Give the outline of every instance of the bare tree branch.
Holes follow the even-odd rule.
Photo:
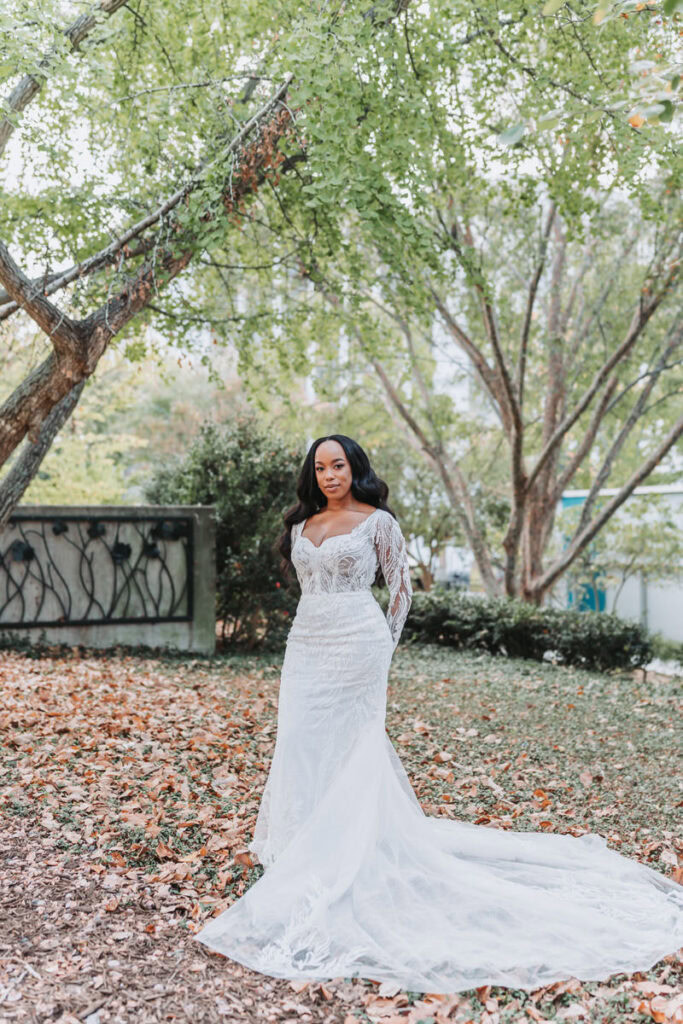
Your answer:
[[[419,442],[422,449],[439,473],[453,508],[456,512],[475,558],[486,590],[492,597],[498,590],[488,549],[476,523],[476,515],[467,484],[458,463],[450,457],[439,443],[432,444],[406,406],[379,360],[367,352],[366,354],[392,404]]]
[[[0,106],[14,114],[20,114],[40,91],[57,56],[56,49],[52,49],[38,61],[39,74],[33,75],[25,75]],[[98,23],[102,13],[109,16],[125,4],[127,0],[100,0],[91,10],[83,14],[64,30],[64,36],[70,41],[72,51],[78,50],[80,44]],[[14,126],[8,115],[6,114],[0,118],[0,156],[4,150],[14,130]]]
[[[471,232],[469,225],[464,232],[454,216],[450,231],[440,212],[437,208],[436,214],[451,248],[469,277],[481,304],[486,333],[493,349],[496,366],[493,372],[497,385],[495,393],[500,410],[504,427],[508,434],[513,452],[513,467],[519,468],[521,464],[521,438],[522,428],[521,415],[508,370],[500,345],[493,308],[482,283],[478,276],[478,267],[475,272],[463,249],[461,238],[465,239],[469,246],[473,247]],[[440,312],[444,315],[445,305],[441,302]],[[441,301],[431,288],[437,304]]]
[[[587,525],[596,499],[600,490],[608,480],[614,463],[636,423],[642,416],[647,406],[647,402],[671,355],[680,346],[683,339],[683,330],[680,329],[673,334],[661,355],[654,369],[649,376],[606,454],[601,467],[594,480],[581,510],[581,514],[576,532],[577,534]]]
[[[633,388],[638,386],[643,380],[647,380],[652,374],[661,372],[658,368],[650,369],[639,375],[627,384],[623,388],[611,401],[606,411],[607,414],[611,414],[617,406]],[[666,363],[662,368],[662,371],[667,371],[683,365],[683,359],[676,359]],[[680,393],[680,387],[669,394]],[[647,407],[649,409],[653,407],[652,405]]]
[[[602,310],[619,278],[619,271],[630,255],[640,236],[640,231],[635,231],[623,247],[612,273],[608,277],[605,285],[597,301],[588,313],[585,322],[581,323],[582,310],[580,310],[575,323],[573,334],[573,340],[566,360],[567,370],[575,370],[575,361],[582,344],[588,337],[595,321],[599,319]],[[577,286],[583,276],[584,270],[577,280]],[[587,269],[590,264],[587,260],[584,265]]]
[[[570,319],[579,294],[580,288],[586,273],[591,266],[594,258],[592,244],[590,243],[585,247],[584,256],[581,265],[572,283],[568,300],[565,308],[561,316],[560,333],[566,337]]]
[[[647,302],[641,297],[623,341],[595,374],[593,380],[573,409],[562,421],[548,439],[530,475],[527,486],[531,487],[560,442],[589,405],[614,367],[628,355],[636,343],[653,314],[665,298],[680,272],[680,265],[676,264],[671,268],[661,289]]]
[[[0,279],[18,306],[21,306],[48,336],[59,356],[70,356],[78,360],[82,355],[82,339],[77,324],[44,297],[40,292],[23,273],[14,261],[5,245],[0,240]]]
[[[64,284],[59,287],[65,287],[73,279],[71,275],[75,272],[75,276],[80,278],[105,266],[118,263],[120,265],[123,260],[132,260],[147,253],[152,250],[157,242],[156,235],[141,240],[135,248],[126,247],[118,252],[112,252],[109,258],[104,258],[101,264],[93,264],[89,271],[78,272],[81,265],[41,274],[29,280],[33,291],[38,291],[44,295],[53,294],[56,289],[49,288],[53,282],[64,280]],[[8,318],[19,308],[5,289],[0,288],[0,321]]]
[[[507,593],[513,593],[516,564],[517,541],[521,527],[524,504],[527,492],[523,455],[524,428],[521,409],[500,342],[493,306],[480,277],[475,275],[472,280],[473,285],[480,298],[485,327],[493,350],[502,396],[501,410],[506,410],[509,421],[508,433],[511,452],[511,476],[512,512],[510,524],[503,543],[506,554],[505,585]],[[452,233],[454,251],[463,259],[461,247]]]
[[[494,409],[500,418],[507,436],[511,434],[512,427],[507,406],[501,393],[501,385],[495,370],[491,367],[481,350],[455,320],[442,299],[430,284],[429,289],[433,297],[437,308],[446,326],[459,345],[468,356],[491,399]]]
[[[412,374],[423,401],[424,410],[435,436],[439,438],[439,432],[432,416],[432,396],[419,363],[419,359],[416,351],[412,332],[410,326],[403,316],[395,310],[388,308],[375,297],[365,292],[366,300],[373,304],[398,325],[405,338],[410,359]]]
[[[419,364],[412,333],[408,324],[404,319],[396,314],[396,318],[405,337],[410,360],[412,375],[422,398],[425,414],[435,437],[440,441],[439,431],[432,414],[432,396]]]
[[[256,126],[261,124],[266,116],[283,101],[292,79],[291,73],[276,91],[242,127],[226,146],[210,161],[199,168],[185,185],[178,189],[163,203],[128,229],[111,244],[65,272],[51,282],[46,289],[46,294],[51,294],[71,283],[78,278],[90,273],[113,260],[130,242],[151,226],[157,223],[180,204],[201,182],[206,171],[215,164],[222,161],[240,149]],[[16,302],[0,309],[0,319],[4,319],[19,307]]]
[[[558,418],[562,416],[566,400],[566,371],[560,334],[562,281],[566,263],[566,237],[560,222],[556,218],[553,226],[557,245],[553,257],[549,299],[548,322],[548,381],[544,406],[542,439],[544,444],[552,434],[557,424]],[[548,461],[543,471],[541,489],[547,491],[550,477],[554,470],[558,449]]]
[[[654,452],[632,475],[613,498],[608,502],[599,515],[578,534],[573,539],[554,563],[538,578],[533,581],[533,589],[542,594],[556,581],[642,481],[654,470],[683,434],[683,415],[671,429]]]
[[[511,425],[511,441],[513,457],[513,475],[517,478],[521,472],[521,453],[523,426],[520,408],[507,365],[500,343],[494,310],[483,286],[479,281],[475,281],[474,286],[479,295],[486,329],[493,350],[499,376],[501,381],[506,404],[509,410]]]
[[[516,382],[519,406],[523,407],[527,350],[533,311],[538,288],[545,265],[549,237],[556,214],[556,204],[552,202],[550,208],[545,227],[542,234],[539,256],[537,265],[530,284],[522,329],[516,374]]]
[[[607,412],[611,398],[618,383],[618,378],[614,375],[610,380],[600,400],[593,413],[589,424],[582,440],[567,466],[557,478],[553,492],[553,498],[555,502],[559,501],[563,492],[578,470],[593,446],[599,429]]]
[[[148,303],[159,287],[168,283],[188,264],[197,249],[189,242],[177,251],[165,248],[142,266],[113,297],[109,298],[101,307],[76,325],[82,346],[76,360],[65,344],[45,360],[13,393],[0,410],[0,466],[26,435],[36,437],[44,419],[55,405],[70,391],[75,382],[92,373],[112,337]],[[275,98],[261,109],[264,115],[257,137],[249,146],[240,148],[239,167],[244,175],[236,174],[226,186],[223,198],[226,211],[230,210],[252,190],[256,171],[268,159],[272,159],[275,146],[290,124],[291,112],[284,108],[272,113]],[[47,307],[44,311],[44,317],[53,316],[53,307],[40,297]],[[13,282],[0,274],[9,292],[13,295]],[[245,134],[243,129],[238,136],[244,142]],[[249,123],[254,128],[257,123],[252,118]],[[24,278],[24,287],[30,286],[28,279]],[[282,95],[282,86],[277,95]]]

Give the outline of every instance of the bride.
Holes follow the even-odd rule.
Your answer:
[[[310,981],[355,976],[390,982],[416,992],[451,993],[488,984],[531,990],[561,979],[604,980],[612,973],[644,971],[683,944],[683,887],[656,870],[609,849],[602,836],[508,831],[425,815],[385,729],[386,691],[390,663],[410,606],[411,588],[405,543],[398,522],[386,504],[388,487],[373,471],[363,448],[343,434],[316,439],[306,456],[297,485],[298,503],[287,512],[280,551],[296,570],[302,593],[288,637],[281,675],[276,745],[250,845],[266,870],[240,899],[204,926],[194,937],[210,948],[265,975]],[[369,587],[383,576],[390,592],[386,618]]]

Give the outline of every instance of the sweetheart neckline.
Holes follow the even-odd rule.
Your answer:
[[[380,510],[378,507],[361,522],[357,524],[351,530],[344,533],[336,534],[324,538],[318,546],[311,540],[302,533],[308,519],[304,520],[301,532],[297,538],[297,540],[306,540],[314,549],[319,550],[328,540],[332,540],[338,537],[344,537],[352,535],[355,531],[364,525]]]

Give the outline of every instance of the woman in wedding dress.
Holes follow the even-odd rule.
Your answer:
[[[266,975],[307,981],[357,976],[394,983],[413,992],[451,993],[489,984],[532,990],[561,979],[604,980],[613,973],[643,971],[683,945],[683,887],[661,873],[610,849],[601,835],[514,832],[425,815],[385,729],[386,691],[390,663],[410,606],[411,588],[405,543],[398,522],[386,505],[388,487],[373,471],[362,447],[344,435],[316,439],[306,456],[297,485],[298,503],[287,512],[280,550],[295,569],[303,591],[288,636],[281,675],[276,744],[250,847],[266,870],[240,899],[204,926],[194,937],[212,949]],[[381,575],[389,588],[389,606],[385,616],[369,588]]]

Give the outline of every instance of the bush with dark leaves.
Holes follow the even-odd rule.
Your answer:
[[[652,642],[640,623],[624,620],[612,614],[537,607],[519,600],[502,598],[490,599],[454,590],[435,588],[427,593],[416,592],[403,633],[404,639],[437,643],[464,649],[479,649],[494,654],[539,660],[553,660],[563,664],[598,670],[625,669],[643,666],[652,659]]]
[[[283,513],[295,499],[296,479],[304,454],[261,428],[250,418],[229,425],[204,424],[188,452],[172,465],[160,468],[147,490],[148,500],[158,504],[214,504],[216,511],[216,618],[222,622],[222,637],[225,645],[253,647],[282,647],[299,597],[296,586],[287,587],[280,572],[280,557],[273,547],[283,528]]]

